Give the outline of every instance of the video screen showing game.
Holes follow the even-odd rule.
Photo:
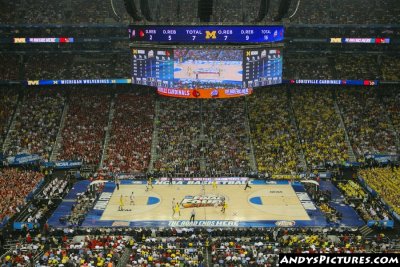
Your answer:
[[[185,88],[189,89],[202,88],[242,88],[242,78],[243,66],[242,68],[243,52],[240,50],[205,50],[183,49],[174,49],[174,88]]]
[[[227,49],[165,48],[152,48],[147,47],[132,49],[132,83],[137,84],[157,87],[158,93],[166,96],[204,98],[221,98],[234,97],[252,94],[252,88],[277,84],[282,83],[282,57],[280,49],[266,48]]]

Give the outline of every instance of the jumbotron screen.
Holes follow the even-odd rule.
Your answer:
[[[157,87],[159,94],[168,96],[188,98],[224,98],[248,95],[252,93],[252,88],[261,86],[272,85],[282,83],[282,57],[279,49],[269,49],[265,48],[249,49],[211,49],[189,48],[134,48],[132,51],[132,83]]]

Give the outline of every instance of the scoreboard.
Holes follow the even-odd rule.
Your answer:
[[[250,88],[262,86],[273,85],[282,83],[282,66],[283,61],[280,49],[263,49],[259,48],[257,49],[244,49],[244,53],[243,66],[244,69],[243,74],[243,87]]]
[[[270,43],[283,41],[284,30],[283,26],[199,26],[163,26],[141,25],[130,25],[128,29],[130,40],[136,42],[178,43],[193,44],[216,43],[244,43]]]
[[[282,83],[282,57],[280,48],[265,48],[257,47],[241,49],[217,48],[206,49],[198,47],[166,47],[159,46],[151,47],[131,48],[132,56],[132,83],[137,84],[157,87],[159,94],[167,96],[191,98],[219,98],[236,97],[250,94],[255,87],[272,85]]]
[[[170,87],[172,86],[174,71],[173,53],[173,49],[153,49],[141,48],[139,49],[132,49],[132,76],[133,80],[132,83],[154,86],[161,86]]]

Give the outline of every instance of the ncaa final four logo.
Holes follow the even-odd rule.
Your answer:
[[[213,207],[222,206],[225,200],[225,197],[220,195],[200,195],[196,196],[185,196],[183,200],[181,202],[181,206],[184,208],[206,207]]]

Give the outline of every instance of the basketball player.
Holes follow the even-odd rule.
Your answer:
[[[222,207],[221,212],[224,213],[225,213],[227,206],[227,204],[225,200],[222,205]]]
[[[123,211],[123,206],[124,206],[122,193],[120,196],[119,210],[118,208],[119,211]]]
[[[212,184],[213,190],[216,190],[217,188],[217,184],[216,179],[213,179]]]
[[[130,196],[130,205],[135,205],[135,200],[134,193],[133,190]]]
[[[171,208],[172,206],[173,216],[175,214],[175,210],[176,202],[174,197],[172,201],[172,205]]]
[[[245,191],[247,188],[251,188],[251,186],[249,184],[249,179],[246,180],[246,185],[244,189]]]
[[[150,177],[147,182],[146,187],[146,191],[145,189],[146,192],[150,190],[150,187],[153,188],[152,182],[152,178]]]
[[[172,215],[175,215],[175,213],[178,213],[180,217],[181,215],[180,210],[179,203],[176,203],[174,210],[174,214]]]
[[[115,182],[117,190],[119,190],[119,186],[120,184],[119,180],[115,180],[117,181]]]
[[[151,187],[153,189],[152,179],[153,179],[151,175],[148,180],[149,189]]]

